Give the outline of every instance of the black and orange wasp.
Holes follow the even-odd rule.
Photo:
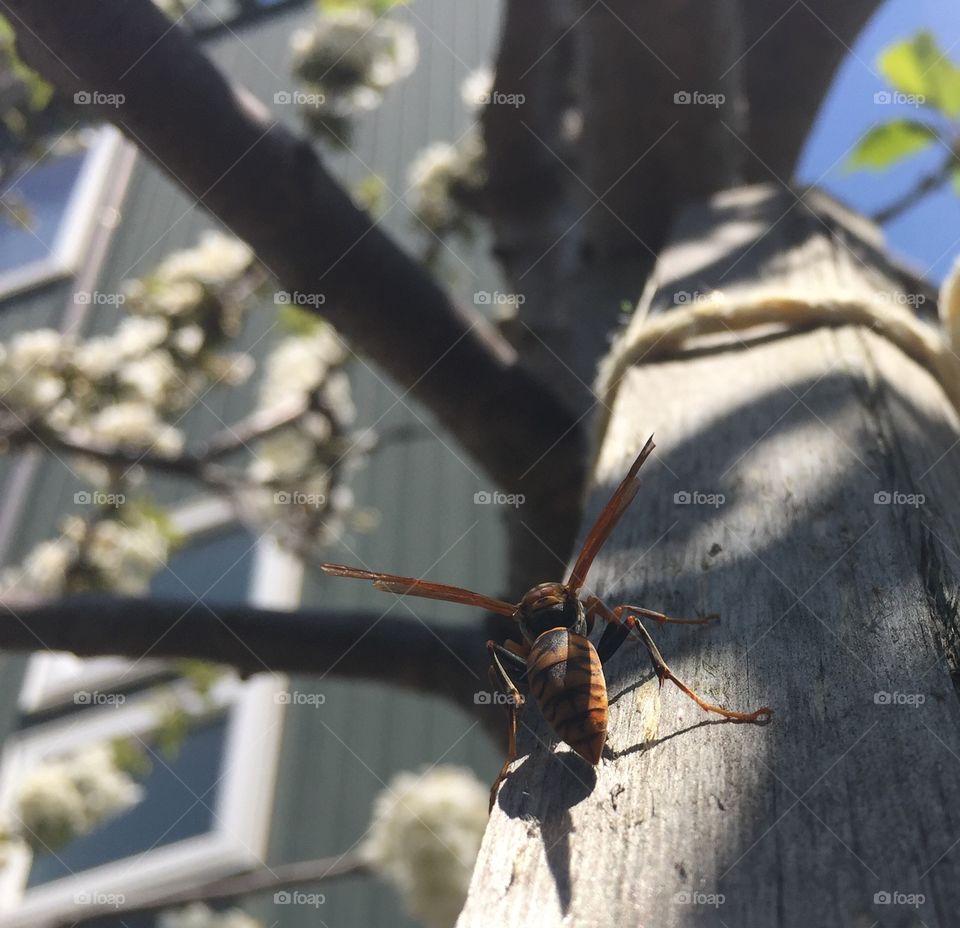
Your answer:
[[[524,678],[541,711],[558,737],[589,763],[597,765],[606,742],[608,703],[603,667],[629,636],[641,642],[646,648],[661,686],[669,679],[702,709],[736,721],[754,722],[773,715],[766,705],[752,712],[736,712],[704,700],[674,674],[640,620],[640,616],[660,623],[705,624],[720,618],[716,613],[694,619],[673,618],[643,607],[625,604],[610,609],[594,594],[580,600],[589,569],[640,488],[638,472],[655,447],[651,436],[593,525],[565,582],[544,582],[532,588],[515,604],[453,586],[329,563],[320,565],[327,574],[371,581],[378,590],[474,606],[508,617],[517,622],[524,641],[486,642],[491,659],[490,678],[506,697],[510,712],[507,757],[491,789],[491,805],[517,754],[516,738],[519,714],[524,702],[515,679]],[[588,638],[597,618],[608,623],[596,647]]]

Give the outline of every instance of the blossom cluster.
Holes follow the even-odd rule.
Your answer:
[[[72,755],[42,762],[28,775],[19,788],[7,833],[21,839],[36,852],[54,851],[137,804],[143,796],[142,788],[116,764],[109,745],[97,745]]]
[[[147,592],[151,578],[165,564],[170,552],[173,536],[162,516],[149,508],[130,504],[91,520],[69,515],[60,524],[60,537],[38,543],[29,553],[20,566],[11,566],[0,571],[0,595],[29,594],[48,596],[103,590],[129,595],[141,595]]]
[[[301,95],[307,103],[302,110],[307,127],[328,142],[343,144],[349,133],[351,117],[378,106],[387,87],[407,76],[414,70],[418,59],[418,47],[414,30],[407,24],[378,15],[367,6],[334,6],[321,10],[312,25],[295,31],[291,38],[294,75],[303,82],[308,93]]]
[[[427,230],[440,237],[456,233],[465,235],[471,232],[471,210],[467,204],[471,197],[481,190],[486,180],[485,165],[485,150],[482,138],[475,127],[465,134],[456,145],[440,142],[432,143],[420,152],[411,164],[408,173],[409,195],[410,205],[415,217]]]
[[[451,766],[436,766],[421,774],[403,772],[394,777],[374,803],[371,827],[362,851],[371,866],[397,887],[411,912],[429,928],[452,928],[462,909],[488,817],[488,790],[468,769]]]
[[[338,533],[342,514],[352,505],[352,495],[342,481],[358,458],[350,453],[350,442],[345,430],[355,415],[348,376],[343,369],[349,354],[331,326],[317,322],[308,334],[288,336],[275,346],[265,360],[259,403],[265,409],[300,400],[306,411],[291,424],[260,439],[253,448],[254,456],[249,468],[250,480],[260,489],[251,496],[263,519],[280,520],[280,537],[298,543],[322,544]]]
[[[0,389],[6,406],[18,421],[64,435],[81,444],[103,444],[141,452],[176,455],[183,449],[183,434],[172,422],[203,388],[215,382],[237,382],[250,374],[251,362],[244,356],[222,354],[214,346],[236,330],[236,311],[228,289],[252,267],[253,255],[247,246],[219,233],[207,233],[197,247],[172,254],[149,277],[127,284],[123,305],[131,314],[121,320],[112,333],[81,339],[50,329],[19,332],[0,348]]]
[[[456,234],[467,237],[473,233],[473,215],[476,210],[475,204],[487,181],[485,144],[476,121],[456,143],[434,142],[425,147],[415,158],[408,169],[409,203],[417,223],[438,238]],[[490,68],[482,67],[470,73],[461,84],[461,98],[472,116],[476,117],[490,98],[493,82]]]

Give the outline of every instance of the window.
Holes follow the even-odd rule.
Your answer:
[[[4,199],[21,201],[30,223],[26,229],[12,221],[8,214],[0,218],[0,297],[5,298],[18,292],[75,272],[98,217],[97,211],[109,182],[116,177],[124,146],[121,134],[111,126],[85,132],[85,150],[65,155],[54,156],[24,168],[4,191]]]
[[[263,673],[244,682],[229,673],[217,681],[207,705],[172,675],[170,665],[155,661],[152,674],[166,673],[161,687],[142,673],[136,662],[117,659],[82,661],[60,655],[37,654],[32,658],[22,702],[27,712],[22,729],[6,741],[0,772],[0,807],[9,808],[24,777],[37,763],[120,737],[139,739],[147,745],[159,718],[160,700],[173,686],[185,701],[194,700],[197,717],[175,756],[168,757],[149,747],[151,770],[141,781],[145,798],[128,811],[54,853],[35,853],[20,848],[0,871],[0,928],[26,928],[39,920],[73,912],[77,896],[121,893],[132,900],[163,886],[182,887],[252,866],[265,858],[284,708],[284,677]],[[247,600],[264,606],[289,607],[299,602],[300,564],[268,539],[255,539],[238,528],[217,523],[226,513],[204,504],[179,513],[177,519],[214,527],[178,556],[156,580],[156,592],[184,598],[191,594],[211,602]],[[141,682],[122,702],[107,705],[101,700],[75,702],[72,697],[78,687],[116,693],[127,686],[126,676]]]
[[[161,7],[169,6],[168,14],[174,19],[178,18],[179,10],[183,10],[181,21],[197,35],[204,38],[224,30],[229,30],[244,25],[285,9],[306,5],[309,0],[166,0],[160,3]]]

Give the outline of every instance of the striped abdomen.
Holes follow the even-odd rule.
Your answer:
[[[577,753],[592,764],[598,764],[606,737],[607,715],[607,695],[600,659],[592,643],[586,638],[561,627],[548,630],[535,639],[527,659],[528,669],[527,676],[531,693],[536,699],[545,718],[560,738]]]

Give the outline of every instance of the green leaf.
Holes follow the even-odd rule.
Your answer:
[[[865,169],[881,170],[926,147],[938,136],[933,128],[922,123],[904,119],[897,120],[874,127],[862,137],[846,164],[849,170]]]
[[[139,741],[132,738],[120,737],[111,742],[114,764],[121,770],[134,778],[143,779],[149,774],[152,768],[152,763],[143,746]]]
[[[282,329],[291,334],[301,336],[309,336],[315,334],[324,324],[323,320],[314,314],[292,303],[282,304],[278,317],[279,323]]]
[[[954,192],[960,197],[960,168],[954,168],[952,172],[952,184]]]
[[[174,662],[175,669],[191,684],[198,694],[204,697],[209,695],[215,683],[223,677],[225,672],[222,666],[198,659],[181,659]]]
[[[157,726],[153,734],[153,739],[161,753],[169,759],[176,757],[193,726],[193,718],[190,713],[178,704],[169,704],[159,717]]]
[[[932,33],[925,30],[918,33],[912,38],[889,47],[879,57],[879,67],[891,85],[898,91],[907,94],[921,96],[923,102],[952,117],[960,115],[960,69],[950,61]]]
[[[385,13],[395,6],[405,5],[409,0],[318,0],[318,6],[321,11],[328,11],[347,10],[353,8],[365,8],[378,15]]]

